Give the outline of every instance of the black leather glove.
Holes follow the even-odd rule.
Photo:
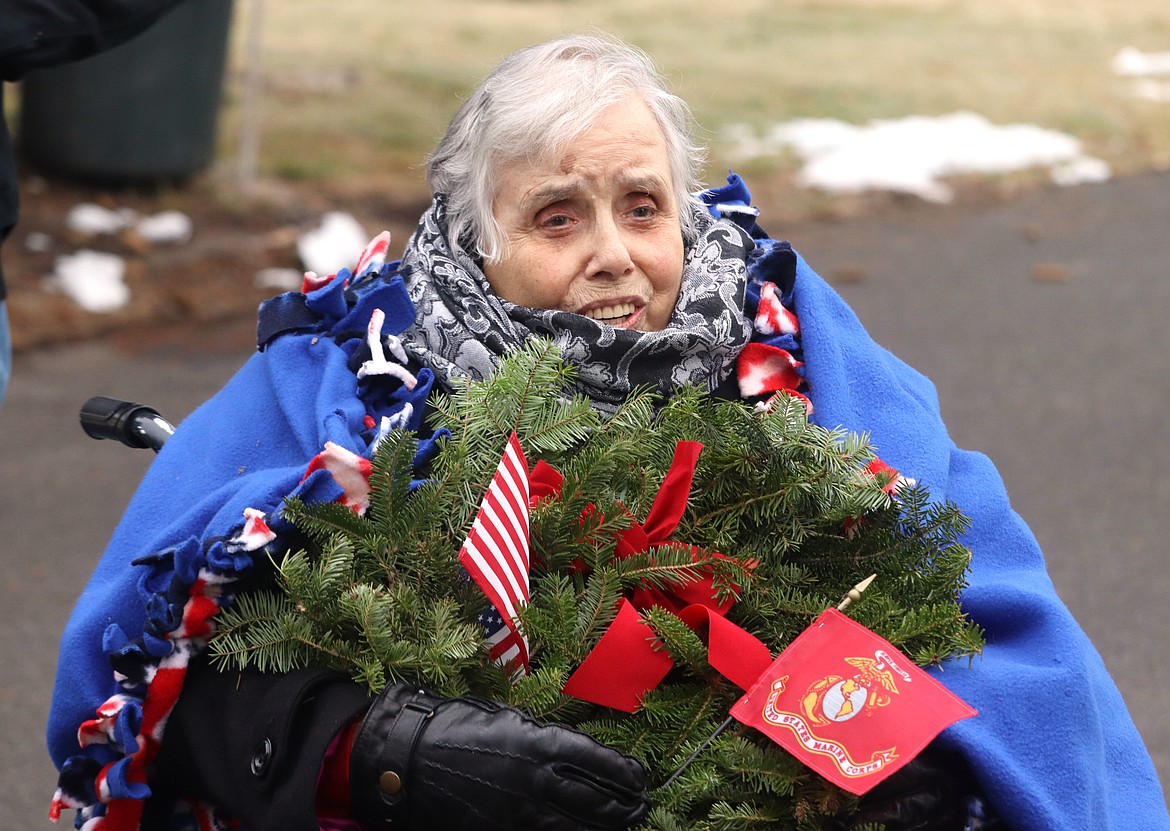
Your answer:
[[[856,814],[837,827],[841,829],[853,829],[866,824],[880,824],[890,831],[1007,831],[997,818],[977,816],[973,811],[981,812],[977,786],[963,759],[927,750],[862,797]]]
[[[463,829],[531,829],[535,831],[576,831],[580,829],[625,829],[646,814],[645,773],[640,763],[566,726],[540,724],[512,708],[472,698],[442,699],[412,685],[396,685],[385,690],[366,714],[353,745],[350,763],[350,792],[354,817],[371,830],[390,827],[452,831]]]

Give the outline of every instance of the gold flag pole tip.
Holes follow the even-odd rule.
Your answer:
[[[872,574],[860,582],[848,591],[845,597],[837,607],[837,611],[842,611],[853,602],[860,600],[862,594],[876,578],[877,574]]]

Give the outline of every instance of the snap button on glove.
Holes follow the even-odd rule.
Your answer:
[[[354,817],[370,829],[397,827],[421,829],[531,829],[535,831],[576,831],[580,829],[626,829],[646,814],[645,772],[640,763],[569,727],[540,724],[513,708],[473,698],[442,699],[412,685],[399,684],[385,689],[368,711],[355,738],[350,759],[350,793]]]

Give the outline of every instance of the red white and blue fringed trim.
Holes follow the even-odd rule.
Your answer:
[[[757,409],[771,409],[776,395],[786,395],[800,399],[809,415],[812,411],[812,405],[806,394],[807,388],[803,373],[800,344],[800,326],[795,314],[786,307],[779,287],[774,282],[764,282],[758,286],[759,292],[753,323],[756,335],[738,356],[736,370],[740,394],[745,401],[757,403]]]
[[[725,186],[698,194],[712,216],[736,223],[753,238],[755,244],[748,261],[749,283],[747,287],[745,312],[753,321],[753,337],[737,359],[736,374],[740,396],[747,402],[756,404],[758,410],[770,409],[781,395],[795,397],[803,403],[807,414],[811,415],[812,405],[808,398],[800,340],[800,324],[793,310],[797,257],[789,243],[770,239],[756,223],[759,211],[750,204],[750,193],[739,176],[733,173]]]
[[[150,596],[146,604],[143,636],[129,639],[117,624],[108,627],[102,643],[121,691],[98,707],[95,717],[79,725],[78,744],[83,748],[105,745],[105,764],[90,756],[73,757],[63,766],[49,816],[56,822],[64,809],[78,809],[76,825],[84,831],[119,831],[138,828],[145,800],[150,795],[146,771],[159,751],[166,720],[177,701],[190,659],[203,650],[214,630],[214,616],[232,600],[237,579],[250,567],[253,556],[276,538],[262,513],[248,510],[236,536],[201,543],[193,538],[176,548],[135,561],[149,571],[148,584],[163,587]]]
[[[149,587],[142,635],[131,639],[116,623],[106,630],[102,643],[119,690],[78,727],[78,743],[88,754],[72,757],[62,766],[49,817],[56,822],[66,809],[77,809],[75,825],[84,831],[133,831],[139,827],[149,789],[146,772],[160,749],[167,718],[178,700],[190,660],[204,650],[215,629],[215,616],[233,601],[237,583],[288,527],[276,508],[269,513],[249,507],[231,536],[202,539],[193,537],[172,548],[135,560],[134,565],[147,571],[142,584]],[[317,471],[326,471],[333,484],[322,490],[311,488],[301,498],[320,492],[361,514],[368,507],[370,461],[380,439],[393,429],[418,429],[417,416],[434,380],[428,369],[414,374],[406,368],[406,355],[394,334],[383,335],[388,308],[398,330],[413,320],[413,310],[401,284],[371,279],[392,273],[397,263],[385,264],[390,235],[383,232],[365,249],[354,272],[344,270],[325,278],[306,272],[301,294],[278,298],[266,327],[262,308],[261,330],[271,338],[286,332],[310,332],[339,337],[351,330],[352,315],[368,316],[364,349],[368,353],[355,378],[368,409],[361,438],[369,448],[364,456],[328,441],[314,458],[307,459],[302,485]],[[208,831],[238,828],[238,824],[206,806],[191,803],[184,808],[188,826]],[[424,465],[441,436],[421,442],[416,462]],[[361,293],[353,287],[365,279]]]

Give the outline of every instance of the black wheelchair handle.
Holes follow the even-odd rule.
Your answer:
[[[159,415],[157,411],[145,405],[99,396],[87,400],[80,410],[80,423],[86,434],[95,439],[111,439],[133,448],[149,448],[158,452],[175,430],[173,426]]]

